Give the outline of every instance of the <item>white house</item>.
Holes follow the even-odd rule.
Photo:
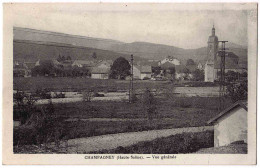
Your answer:
[[[224,146],[231,144],[233,142],[239,141],[243,141],[247,144],[247,130],[248,126],[247,119],[248,112],[247,111],[247,102],[243,101],[238,101],[220,113],[215,117],[209,121],[208,120],[208,124],[213,124],[214,126],[214,145],[215,147]]]
[[[141,77],[140,75],[141,79],[146,79],[144,78],[151,79],[152,70],[151,66],[147,66],[149,65],[145,66],[141,66]]]
[[[210,60],[208,60],[205,65],[204,71],[205,75],[205,80],[203,81],[208,82],[214,82],[215,78],[216,80],[216,75],[217,75],[214,68],[214,61]]]
[[[107,79],[109,78],[109,74],[111,66],[110,63],[109,63],[105,61],[103,62],[101,62],[96,65],[96,66],[92,68],[91,73],[91,78],[96,79]]]
[[[133,78],[136,79],[140,79],[141,77],[141,75],[140,66],[134,65],[133,68]]]
[[[180,65],[180,61],[172,56],[169,56],[159,62],[159,66],[167,62],[168,62],[175,65]]]
[[[146,65],[144,66],[140,66],[134,65],[133,68],[133,75],[134,79],[142,79],[146,78],[150,79],[151,78],[152,70],[151,66]]]
[[[95,61],[81,60],[76,60],[72,63],[72,67],[74,67],[74,66],[82,68],[83,67],[89,67],[93,66],[94,62]]]

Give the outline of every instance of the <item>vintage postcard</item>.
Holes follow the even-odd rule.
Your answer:
[[[3,117],[3,164],[18,164],[22,165],[41,164],[181,164],[228,164],[249,165],[256,164],[256,86],[257,54],[257,3],[187,3],[183,4],[167,3],[4,3],[3,8]]]

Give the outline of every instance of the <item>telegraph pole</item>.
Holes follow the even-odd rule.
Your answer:
[[[131,77],[130,80],[129,95],[129,103],[132,103],[133,101],[133,62],[134,58],[133,60],[133,55],[131,55],[131,62],[130,77]]]
[[[219,110],[222,110],[224,105],[224,101],[223,98],[225,95],[225,56],[226,52],[224,52],[228,49],[225,48],[225,43],[229,41],[218,41],[221,42],[221,54],[220,71],[219,88]]]

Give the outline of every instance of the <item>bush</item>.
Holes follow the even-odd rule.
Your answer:
[[[57,93],[55,92],[54,98],[65,98],[65,94],[61,92],[59,93]]]
[[[89,102],[92,100],[94,94],[92,90],[90,89],[86,89],[88,90],[84,90],[82,93],[83,98],[83,102],[86,102],[84,101]]]
[[[25,124],[21,127],[14,129],[13,144],[18,146],[21,145],[25,145],[34,144],[36,145],[45,144],[46,147],[49,142],[55,142],[56,146],[59,147],[61,139],[65,137],[64,126],[62,119],[63,118],[58,118],[56,117],[54,107],[51,101],[50,101],[48,105],[44,106],[40,109],[36,109],[30,116],[30,117]]]
[[[37,97],[41,99],[51,99],[51,94],[49,90],[47,89],[37,89],[35,93],[32,95],[35,97]]]
[[[143,80],[149,80],[151,78],[145,77],[144,76]]]
[[[13,96],[15,104],[13,108],[14,112],[13,111],[14,115],[13,116],[15,120],[20,120],[21,122],[21,124],[25,124],[25,123],[36,110],[35,103],[37,100],[36,98],[31,95],[29,95],[22,91],[17,91]]]
[[[151,90],[147,89],[146,90],[143,95],[143,103],[144,109],[147,113],[148,119],[151,120],[156,117],[157,117],[156,102],[156,100],[154,96],[150,91]]]
[[[241,82],[243,83],[235,84],[230,84],[227,88],[227,92],[229,97],[231,98],[233,102],[235,102],[239,100],[247,100],[248,98],[248,86],[247,82]]]

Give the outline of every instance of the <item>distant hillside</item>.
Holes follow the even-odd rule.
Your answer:
[[[185,63],[187,59],[192,59],[197,62],[206,60],[207,54],[207,42],[205,42],[205,47],[200,48],[196,49],[185,49],[167,45],[158,44],[143,42],[124,43],[119,41],[107,39],[93,38],[81,36],[45,31],[23,28],[13,27],[14,35],[14,58],[18,59],[22,59],[26,58],[30,59],[47,58],[57,57],[58,53],[62,55],[70,55],[74,59],[85,59],[90,57],[93,52],[96,52],[99,57],[103,59],[114,59],[119,56],[123,56],[128,58],[130,54],[134,54],[136,60],[143,59],[151,59],[160,60],[168,56],[172,56],[182,61],[182,63]],[[235,54],[239,56],[240,62],[247,63],[247,47],[228,42],[227,45],[228,51],[234,52]],[[43,44],[54,45],[50,48],[45,46],[44,48]],[[68,50],[68,46],[71,48],[78,48],[76,49]],[[67,46],[62,48],[63,45]],[[20,44],[24,42],[26,44]],[[39,53],[37,52],[39,47]]]
[[[133,43],[117,44],[112,46],[111,50],[122,53],[132,53],[140,57],[150,59],[155,59],[159,60],[164,58],[170,55],[181,60],[183,62],[184,62],[188,59],[192,59],[198,62],[198,61],[202,61],[206,59],[207,57],[207,47],[204,47],[196,49],[184,49],[172,46],[164,45],[160,44],[156,44],[144,42],[135,42]],[[226,44],[229,49],[228,51],[234,52],[235,54],[239,56],[240,60],[240,62],[246,62],[247,60],[247,49],[241,46],[231,43],[231,45]],[[237,47],[242,47],[240,48],[235,48]]]
[[[109,48],[113,45],[120,44],[122,44],[122,42],[114,40],[87,37],[76,35],[72,35],[61,33],[46,31],[32,29],[26,28],[14,27],[13,30],[14,36],[14,40],[20,40],[37,41],[48,42],[61,43],[73,45],[77,46],[81,46],[93,48],[105,49]]]
[[[36,61],[40,59],[56,59],[60,55],[65,57],[70,56],[73,60],[76,59],[83,59],[81,60],[89,59],[93,59],[91,55],[95,52],[97,56],[97,59],[110,60],[114,60],[120,56],[124,57],[128,59],[130,58],[130,55],[123,54],[110,51],[92,48],[86,47],[75,46],[66,44],[58,43],[43,42],[39,42],[24,40],[14,40],[13,43],[13,48],[14,58],[15,60]],[[136,61],[142,59],[135,57]]]

